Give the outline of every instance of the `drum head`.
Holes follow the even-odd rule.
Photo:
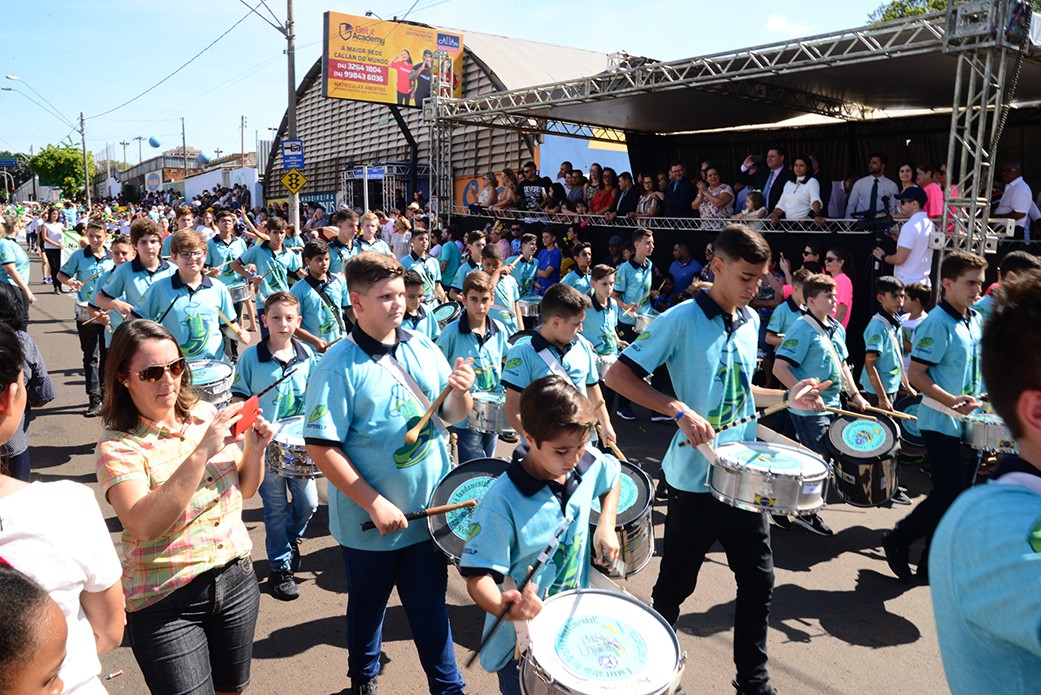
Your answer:
[[[509,462],[502,459],[488,458],[482,458],[469,461],[460,465],[447,474],[437,485],[428,506],[439,506],[458,503],[473,499],[480,500],[498,476],[505,472]],[[462,555],[463,548],[467,539],[473,510],[467,508],[454,511],[444,515],[427,517],[428,527],[435,543],[451,558],[457,561]]]
[[[897,449],[900,440],[897,426],[891,418],[877,413],[875,421],[841,414],[831,424],[828,434],[828,443],[835,456],[859,460],[880,460],[889,456]]]
[[[295,416],[278,421],[275,425],[276,429],[273,439],[282,444],[287,446],[306,447],[303,435],[303,431],[305,416]]]
[[[234,373],[234,368],[226,362],[214,360],[196,360],[188,362],[192,383],[196,385],[212,384],[232,377]]]
[[[911,420],[899,419],[899,425],[903,440],[908,444],[918,447],[924,446],[924,440],[918,427],[917,420]],[[903,396],[894,403],[894,407],[896,411],[909,415],[917,417],[921,402],[921,396]]]
[[[541,611],[529,624],[531,647],[527,656],[570,693],[663,693],[677,675],[681,659],[679,644],[674,632],[657,613],[635,599],[620,593],[591,589],[562,592],[546,600]]]
[[[620,526],[625,525],[640,518],[646,511],[650,504],[652,484],[651,479],[645,472],[630,462],[621,462],[620,487],[620,496],[618,506],[616,524]],[[594,526],[598,523],[601,507],[599,498],[594,498],[591,503],[591,509],[589,519],[590,525]]]
[[[825,476],[828,469],[823,459],[813,453],[792,446],[756,441],[728,443],[716,446],[716,452],[720,463],[727,467],[739,469],[743,468],[765,473],[769,472],[777,475],[810,477]]]
[[[529,343],[536,332],[535,330],[521,330],[509,337],[508,342],[509,346],[521,345]]]
[[[462,310],[461,306],[453,301],[445,304],[440,305],[433,310],[433,316],[440,326],[442,327],[460,315]]]

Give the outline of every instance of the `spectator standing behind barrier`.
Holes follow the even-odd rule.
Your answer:
[[[784,184],[793,179],[795,175],[786,167],[786,152],[783,148],[774,146],[767,150],[765,161],[766,167],[757,171],[752,178],[749,174],[752,156],[747,157],[741,168],[745,175],[744,182],[750,184],[753,188],[762,192],[768,211],[773,212],[782,195],[784,188]]]
[[[657,183],[654,176],[648,174],[644,174],[639,176],[641,184],[641,194],[637,203],[636,210],[627,216],[636,218],[655,217],[661,214],[661,199],[657,187]]]
[[[519,200],[518,195],[519,183],[515,172],[511,168],[506,168],[501,171],[500,178],[502,188],[496,200],[493,204],[489,205],[489,209],[511,209],[516,208]]]
[[[616,172],[610,167],[605,167],[602,176],[602,186],[593,194],[588,211],[592,214],[604,214],[610,211],[614,205],[615,199],[618,193],[618,182]]]
[[[544,196],[544,189],[541,180],[537,177],[536,164],[532,161],[527,161],[522,168],[522,173],[523,177],[520,183],[520,207],[525,210],[536,211],[541,208]]]
[[[829,206],[832,192],[833,182],[831,177],[822,167],[817,155],[811,153],[809,156],[812,172],[811,177],[818,182],[819,191],[822,203],[822,213],[828,215]]]
[[[935,231],[935,227],[924,208],[928,202],[927,195],[923,189],[917,186],[913,186],[897,196],[900,207],[900,215],[909,218],[901,227],[897,239],[897,251],[891,255],[886,255],[882,248],[877,247],[872,251],[875,258],[894,267],[894,276],[906,285],[917,283],[931,284],[930,280],[933,252],[929,245],[930,236]]]
[[[936,181],[936,170],[931,163],[925,162],[919,164],[916,168],[916,184],[926,192],[927,202],[923,209],[930,218],[938,219],[942,216],[943,206],[943,190]]]
[[[616,217],[621,216],[623,217],[635,215],[638,205],[640,197],[640,193],[634,186],[633,178],[631,172],[622,172],[618,177],[618,189],[616,193],[614,204],[606,214],[607,220],[612,223]]]
[[[839,247],[830,248],[825,257],[825,272],[832,276],[836,282],[835,299],[835,310],[831,315],[842,324],[844,330],[848,325],[852,311],[853,290],[852,280],[848,274],[852,269],[852,258],[847,250]]]
[[[869,156],[868,169],[868,175],[858,180],[853,186],[846,208],[846,218],[861,217],[868,219],[884,216],[891,211],[899,191],[896,184],[890,179],[885,176],[886,162],[885,156],[880,154],[873,154]]]
[[[663,192],[664,196],[662,204],[662,215],[668,217],[690,217],[694,214],[691,206],[696,194],[695,186],[686,178],[685,168],[682,162],[674,161],[669,170],[670,180]]]
[[[906,159],[898,165],[896,182],[898,189],[898,195],[910,188],[917,185],[915,180],[916,176],[917,167],[915,163]]]
[[[821,200],[818,182],[810,176],[811,163],[808,157],[800,155],[793,160],[793,168],[794,178],[785,183],[780,199],[770,215],[770,222],[775,228],[782,217],[789,220],[801,220],[813,217],[816,227],[822,227],[824,223]]]
[[[1005,188],[996,207],[990,215],[991,219],[1006,218],[1015,220],[1015,239],[1022,240],[1027,239],[1026,230],[1028,224],[1027,213],[1029,212],[1033,197],[1030,187],[1022,178],[1020,161],[1010,161],[1001,165],[1000,172],[1002,180],[1005,184]]]
[[[734,210],[734,196],[733,189],[727,184],[722,182],[718,169],[710,164],[703,172],[705,179],[696,181],[697,193],[691,204],[691,209],[696,209],[702,219],[717,220],[712,228],[721,228],[726,223],[722,220],[728,219]]]

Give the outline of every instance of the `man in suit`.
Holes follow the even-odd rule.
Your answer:
[[[691,217],[695,214],[691,207],[696,194],[694,185],[686,178],[684,165],[677,160],[671,164],[669,172],[671,180],[665,189],[662,207],[662,215],[666,217]]]
[[[611,209],[607,212],[605,216],[608,222],[612,222],[616,217],[620,216],[624,217],[636,211],[639,198],[639,194],[635,188],[632,176],[630,172],[622,172],[618,178],[619,192]]]
[[[745,185],[762,192],[768,212],[773,212],[781,197],[786,182],[794,180],[794,176],[786,165],[786,151],[781,147],[776,146],[768,149],[765,159],[765,167],[755,168],[753,155],[748,156],[742,166],[738,180]]]

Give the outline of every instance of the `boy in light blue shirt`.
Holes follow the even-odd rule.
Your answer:
[[[534,292],[534,284],[539,270],[538,261],[533,258],[537,247],[537,239],[534,234],[526,233],[521,236],[520,245],[520,254],[509,258],[506,262],[512,269],[511,273],[518,283],[518,290],[521,297],[533,296]]]
[[[814,274],[806,268],[801,268],[792,273],[792,294],[774,309],[768,323],[765,341],[775,349],[780,346],[787,332],[805,313],[805,302],[803,291],[805,281]]]
[[[273,217],[268,220],[267,227],[270,239],[252,247],[231,263],[232,268],[256,288],[258,302],[264,302],[271,293],[281,290],[289,291],[289,276],[298,279],[303,275],[301,257],[291,249],[285,247],[283,242],[286,234],[286,222],[278,217]],[[264,339],[268,336],[262,321],[261,334]],[[258,318],[262,318],[263,310],[258,305]]]
[[[618,323],[621,339],[630,344],[634,343],[639,335],[635,326],[636,315],[653,315],[652,301],[659,295],[652,287],[655,269],[649,258],[654,249],[654,239],[652,230],[642,228],[635,231],[633,237],[634,254],[628,261],[624,261],[617,267],[613,295],[619,307]],[[635,420],[629,400],[619,395],[616,413],[620,418],[627,420]]]
[[[508,266],[503,265],[502,251],[497,244],[490,244],[485,246],[482,255],[482,270],[490,276],[494,285],[493,298],[493,303],[489,313],[496,320],[503,324],[508,337],[521,330],[523,323],[518,304],[519,290],[516,280],[512,275]]]
[[[430,232],[423,228],[417,228],[411,235],[411,253],[399,259],[406,271],[414,270],[422,277],[424,290],[423,302],[429,310],[446,301],[446,296],[441,284],[441,276],[440,265],[437,259],[428,255],[430,244]]]
[[[574,246],[572,250],[574,261],[574,266],[568,274],[564,276],[561,282],[574,288],[588,296],[593,296],[592,280],[590,270],[590,266],[592,258],[592,248],[590,244],[585,242],[580,242]]]
[[[465,235],[467,258],[459,266],[451,283],[449,291],[449,297],[452,301],[463,302],[462,288],[464,280],[469,273],[481,268],[481,262],[483,251],[487,244],[486,236],[482,230],[472,230]]]
[[[447,560],[432,543],[426,523],[409,523],[403,514],[426,506],[437,483],[450,469],[446,435],[437,416],[448,422],[459,422],[472,408],[473,369],[460,358],[452,368],[434,344],[424,337],[401,330],[405,292],[402,266],[395,258],[372,252],[362,252],[347,266],[347,277],[358,322],[348,337],[330,349],[315,371],[305,398],[305,438],[309,455],[330,482],[330,532],[340,545],[346,568],[348,595],[347,621],[348,673],[355,692],[374,692],[380,665],[380,646],[387,597],[395,586],[409,616],[431,693],[462,694],[464,685],[456,663],[445,601],[447,586]],[[406,440],[406,434],[446,386],[452,387],[442,407],[413,440]],[[363,533],[361,523],[372,520],[377,530]]]
[[[405,271],[403,276],[406,294],[406,302],[405,313],[402,319],[402,328],[410,332],[426,336],[430,341],[436,341],[441,332],[441,328],[431,309],[423,304],[425,283],[422,277],[414,268]]]
[[[1027,251],[1018,250],[1010,252],[1003,257],[997,273],[997,283],[1008,281],[1028,270],[1041,269],[1041,259]],[[973,309],[979,313],[984,321],[986,321],[992,301],[991,293],[982,297],[974,304]]]
[[[479,656],[483,668],[498,675],[501,693],[519,693],[517,661],[514,657],[517,640],[513,622],[529,620],[539,613],[541,601],[566,590],[589,588],[591,549],[599,562],[614,563],[620,551],[615,522],[620,492],[620,464],[614,457],[589,446],[590,432],[596,421],[595,407],[564,378],[550,375],[534,381],[522,392],[521,407],[527,445],[517,446],[507,471],[491,485],[473,514],[467,543],[460,564],[460,572],[467,580],[467,591],[478,606],[485,610],[485,633],[500,613],[509,608],[508,616]],[[570,520],[548,559],[522,593],[517,588],[566,519]],[[600,516],[593,538],[589,538],[589,515],[593,500],[600,501]]]
[[[361,237],[356,240],[360,251],[372,251],[385,254],[390,256],[394,255],[389,245],[385,240],[377,238],[376,235],[380,227],[378,217],[371,211],[363,214],[360,221],[361,233]]]
[[[330,259],[328,243],[320,239],[307,241],[303,249],[303,258],[306,269],[306,275],[293,286],[289,293],[299,301],[301,324],[296,330],[296,337],[307,343],[318,352],[324,354],[330,345],[345,334],[344,310],[347,305],[347,288],[339,276],[328,274]]]
[[[902,310],[905,294],[903,282],[892,276],[883,276],[876,280],[877,299],[880,309],[869,321],[864,333],[865,351],[865,361],[860,381],[869,403],[882,409],[892,411],[897,394],[900,390],[912,395],[917,395],[906,377],[903,367],[903,352],[900,335],[901,328],[899,316]]]

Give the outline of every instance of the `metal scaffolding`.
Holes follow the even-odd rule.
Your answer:
[[[453,102],[452,96],[454,81],[453,63],[448,52],[439,49],[434,56],[436,67],[432,76],[431,93],[423,105],[424,119],[429,122],[430,134],[430,194],[429,205],[431,214],[436,218],[442,215],[449,216],[453,200],[452,141],[453,124],[439,117],[444,105]]]

